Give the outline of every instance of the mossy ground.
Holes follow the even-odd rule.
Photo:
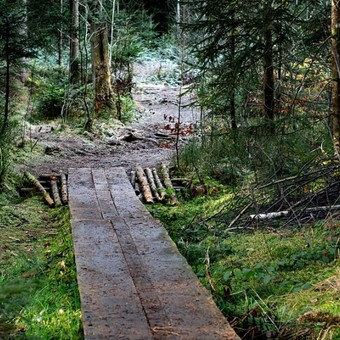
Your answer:
[[[252,230],[237,230],[225,232],[220,228],[216,230],[210,217],[219,211],[233,196],[226,190],[213,197],[206,196],[183,202],[175,207],[156,205],[150,208],[154,216],[160,219],[199,278],[202,284],[210,290],[218,306],[233,324],[237,332],[245,338],[272,336],[283,338],[288,337],[315,339],[319,337],[326,339],[340,339],[340,273],[339,264],[340,224],[336,221],[330,220],[317,222],[313,225],[285,228],[263,228],[259,226]]]
[[[0,266],[1,270],[0,287],[0,338],[47,339],[79,339],[83,337],[81,320],[80,301],[78,291],[69,220],[69,213],[67,207],[51,209],[44,205],[40,197],[33,196],[23,199],[3,194],[0,198],[0,228],[1,232],[0,249]]]

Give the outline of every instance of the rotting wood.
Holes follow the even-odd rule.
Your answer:
[[[67,182],[66,175],[65,173],[61,173],[61,200],[63,204],[67,204],[68,202],[68,195]]]
[[[53,206],[54,204],[54,202],[48,193],[40,183],[33,175],[28,172],[25,172],[24,175],[30,183],[36,187],[43,197],[43,199],[47,202],[49,206]]]
[[[165,189],[161,181],[157,172],[156,168],[154,168],[153,167],[152,172],[155,182],[157,189],[157,191],[162,201],[166,196],[166,194]]]
[[[58,185],[56,180],[51,180],[51,190],[54,203],[54,204],[56,207],[61,205],[61,201],[59,193]]]
[[[142,192],[146,203],[154,203],[150,187],[148,183],[147,178],[143,170],[140,166],[137,166],[136,169],[136,173],[140,186],[140,188]]]
[[[153,195],[157,201],[161,201],[162,200],[159,194],[158,195],[157,187],[155,183],[155,182],[151,169],[147,168],[146,167],[145,172],[150,188]]]
[[[178,204],[178,200],[174,189],[170,178],[168,168],[165,163],[162,163],[160,169],[164,184],[166,188],[167,189],[171,190],[171,194],[169,196],[169,200],[170,204],[174,205]]]

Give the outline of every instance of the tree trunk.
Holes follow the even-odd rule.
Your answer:
[[[234,80],[235,80],[234,76],[233,75],[232,87],[230,95],[230,101],[229,99],[230,106],[231,126],[232,130],[237,130],[236,114],[235,91],[236,85]],[[234,30],[233,30],[231,34],[230,41],[231,64],[232,65],[234,65],[235,61],[236,45],[236,38]],[[235,19],[235,13],[234,11],[232,13],[233,23],[234,25]]]
[[[6,73],[5,80],[6,78],[5,87],[5,100],[4,115],[3,124],[1,130],[2,135],[6,130],[8,126],[9,114],[10,94],[10,62],[9,41],[9,29],[10,28],[6,27],[7,31],[6,33],[5,48],[4,47],[5,54],[6,68]]]
[[[339,59],[340,53],[340,0],[332,0],[331,21],[332,48],[332,105],[333,109],[332,122],[332,130],[334,149],[336,156],[340,159],[340,81],[340,57]]]
[[[264,39],[265,39],[264,62],[264,110],[266,119],[274,120],[274,78],[273,55],[272,31],[270,27],[266,27]]]
[[[111,80],[109,63],[108,44],[108,32],[105,24],[100,24],[93,22],[91,25],[91,41],[92,57],[93,79],[95,95],[94,104],[94,108],[96,116],[109,113],[116,119],[116,115],[113,98],[113,92],[111,84]]]
[[[70,48],[70,79],[71,83],[75,84],[80,82],[81,78],[80,65],[80,60],[79,37],[79,0],[72,0],[71,6],[72,20]]]
[[[140,183],[140,188],[142,192],[146,203],[153,203],[153,199],[150,187],[148,183],[147,178],[143,170],[140,166],[137,166],[136,170],[136,174],[138,179],[139,185]]]
[[[62,56],[63,50],[63,31],[62,24],[59,29],[58,36],[58,65],[61,66],[62,66],[63,60],[63,54]],[[64,8],[63,2],[64,0],[60,0],[60,13],[62,17]]]

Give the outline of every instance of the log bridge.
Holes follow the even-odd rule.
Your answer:
[[[239,339],[213,301],[209,293],[199,282],[184,258],[180,254],[162,225],[152,217],[136,195],[123,168],[99,169],[82,168],[69,170],[69,199],[72,229],[85,339],[208,339]]]

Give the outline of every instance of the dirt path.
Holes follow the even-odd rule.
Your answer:
[[[27,169],[37,175],[42,173],[65,172],[70,168],[90,167],[97,168],[124,167],[128,172],[138,164],[150,167],[156,166],[164,160],[169,160],[174,151],[174,139],[169,130],[163,128],[168,127],[174,127],[173,118],[178,116],[178,99],[179,89],[165,85],[144,84],[136,85],[133,96],[137,104],[139,118],[126,125],[111,126],[107,124],[96,124],[96,133],[77,134],[69,130],[58,132],[57,126],[49,125],[32,126],[31,137],[31,143],[35,143],[44,150],[44,156],[27,161],[22,170]],[[198,120],[197,114],[192,109],[184,106],[191,100],[187,97],[182,100],[181,114],[183,123],[182,128],[187,127]],[[182,137],[181,143],[185,142],[186,137]],[[159,137],[165,134],[165,138]]]

